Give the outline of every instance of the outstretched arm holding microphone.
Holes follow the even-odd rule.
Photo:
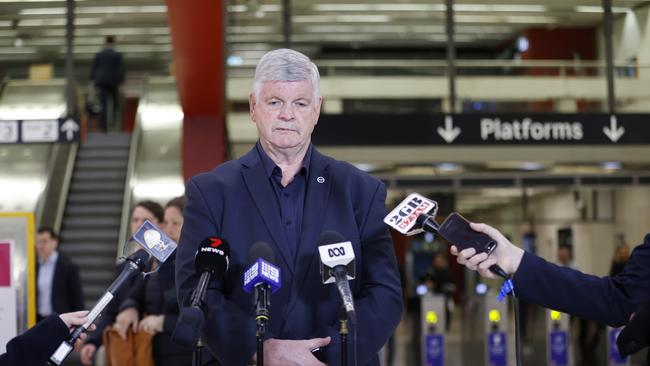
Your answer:
[[[650,301],[650,235],[646,235],[644,243],[635,248],[623,272],[614,277],[600,277],[583,273],[573,269],[556,265],[545,260],[514,245],[496,229],[486,224],[471,223],[472,230],[487,234],[499,244],[489,256],[484,253],[477,254],[472,247],[461,251],[452,246],[451,253],[458,256],[457,261],[469,269],[478,271],[483,277],[494,278],[493,274],[487,269],[493,264],[497,264],[511,275],[517,292],[517,297],[536,304],[613,326],[625,325],[634,311]]]
[[[15,365],[28,366],[43,366],[60,343],[68,338],[72,330],[77,326],[84,324],[87,320],[88,311],[78,311],[76,312],[66,313],[59,315],[53,314],[43,320],[23,334],[16,337],[9,341],[6,346],[7,353],[0,355],[0,366],[11,366]],[[80,341],[85,337],[84,333],[79,340]],[[93,325],[90,330],[95,330]]]

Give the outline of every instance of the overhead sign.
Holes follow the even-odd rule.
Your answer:
[[[313,139],[316,144],[341,146],[360,145],[611,145],[631,145],[650,144],[650,114],[535,114],[452,114],[421,115],[359,114],[321,115],[319,123],[315,130]]]
[[[0,144],[39,143],[66,143],[79,142],[80,138],[80,127],[79,122],[71,118],[62,119],[40,120],[0,120]]]

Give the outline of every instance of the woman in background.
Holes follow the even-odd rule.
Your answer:
[[[123,302],[121,308],[122,312],[132,312],[143,316],[137,325],[138,330],[147,332],[153,335],[152,349],[155,366],[190,366],[192,362],[192,350],[181,348],[170,339],[175,328],[179,313],[178,302],[173,277],[169,278],[163,269],[171,264],[166,263],[159,269],[164,272],[155,272],[144,279],[139,286],[129,293],[128,299]],[[163,223],[162,228],[171,239],[178,243],[183,222],[183,211],[185,203],[185,197],[176,197],[169,201],[165,206]],[[171,257],[167,262],[171,262]]]

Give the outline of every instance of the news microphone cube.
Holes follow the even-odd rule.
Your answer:
[[[352,281],[355,277],[355,268],[354,264],[355,254],[350,240],[345,242],[335,243],[326,245],[322,245],[318,247],[320,257],[322,265],[321,268],[321,272],[322,282],[325,284],[336,282],[334,276],[331,272],[335,266],[346,266],[347,270],[347,279]]]
[[[258,258],[246,271],[244,274],[244,290],[251,294],[257,284],[264,283],[268,285],[274,294],[281,286],[280,275],[281,273],[280,268],[260,258]]]

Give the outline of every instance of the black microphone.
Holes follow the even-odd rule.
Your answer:
[[[145,250],[140,249],[127,258],[125,262],[125,268],[109,287],[105,293],[89,313],[87,319],[86,323],[76,328],[71,334],[69,340],[61,343],[48,362],[51,365],[60,365],[67,357],[72,350],[74,344],[83,332],[87,331],[89,328],[114,297],[116,292],[120,291],[126,282],[135,276],[143,272],[150,256]]]
[[[200,244],[195,255],[195,271],[201,274],[197,286],[191,296],[191,303],[190,307],[185,307],[181,309],[172,338],[174,342],[185,348],[193,348],[197,343],[202,333],[204,321],[205,321],[202,307],[206,291],[210,281],[214,278],[221,278],[229,268],[229,260],[230,250],[228,242],[221,238],[212,236],[204,239]]]
[[[355,266],[354,262],[355,256],[351,242],[344,239],[338,232],[332,231],[326,231],[317,239],[317,244],[321,262],[320,271],[323,284],[336,283],[337,288],[341,297],[342,303],[349,320],[354,324],[356,321],[356,316],[353,297],[348,281],[355,278]]]
[[[208,237],[202,241],[195,255],[195,268],[196,272],[201,274],[198,284],[192,295],[191,302],[191,306],[201,307],[206,290],[209,283],[212,278],[221,278],[228,269],[229,263],[230,248],[228,242],[221,238],[215,237]]]
[[[616,341],[619,351],[619,352],[623,358],[636,353],[650,344],[650,304],[646,304],[634,313],[634,315],[625,327],[619,334]]]

